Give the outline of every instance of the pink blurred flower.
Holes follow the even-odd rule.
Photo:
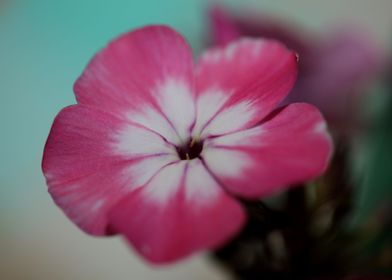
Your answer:
[[[299,70],[297,82],[285,103],[296,102],[308,102],[317,106],[323,113],[333,128],[343,133],[349,132],[357,128],[359,119],[359,107],[361,100],[361,96],[383,68],[383,56],[381,51],[363,31],[353,27],[346,27],[318,36],[290,22],[269,16],[265,14],[257,14],[251,13],[241,16],[230,16],[221,6],[216,6],[211,9],[210,15],[212,26],[212,43],[216,45],[224,45],[240,37],[261,37],[279,40],[291,49],[296,51],[299,55]]]
[[[318,110],[310,105],[299,103],[274,110],[294,84],[297,66],[295,55],[277,42],[258,39],[242,39],[231,44],[206,51],[194,67],[190,48],[182,37],[172,29],[162,26],[150,26],[122,35],[97,54],[77,81],[74,88],[78,104],[63,109],[56,117],[46,144],[43,159],[43,169],[51,195],[72,221],[85,231],[94,235],[123,234],[141,255],[150,261],[159,263],[173,261],[199,250],[218,247],[234,235],[244,225],[245,213],[241,205],[234,197],[259,198],[281,190],[287,185],[308,180],[320,175],[325,169],[331,152],[331,143],[322,117]]]

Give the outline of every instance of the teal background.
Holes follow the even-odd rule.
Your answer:
[[[47,193],[40,166],[43,147],[54,117],[61,108],[75,102],[72,90],[73,83],[94,53],[105,45],[109,40],[123,32],[142,25],[160,23],[172,25],[187,38],[197,54],[201,51],[207,32],[208,24],[205,11],[209,1],[191,0],[144,1],[120,0],[105,1],[93,0],[0,0],[0,228],[0,279],[7,279],[196,279],[224,279],[223,274],[201,256],[170,267],[152,269],[135,256],[122,242],[119,238],[99,239],[86,236],[70,223],[54,205]],[[367,1],[363,0],[327,1],[245,1],[222,1],[233,8],[242,8],[248,5],[296,20],[315,29],[323,28],[330,23],[341,21],[359,24],[372,33],[381,46],[386,48],[390,38],[392,2],[388,0]]]

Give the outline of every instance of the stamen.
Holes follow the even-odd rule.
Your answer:
[[[193,137],[190,143],[189,147],[192,148],[196,142],[196,139],[194,138]]]

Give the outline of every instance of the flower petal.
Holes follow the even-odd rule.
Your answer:
[[[210,29],[211,35],[211,40],[214,45],[224,45],[238,38],[242,35],[236,24],[235,20],[226,12],[224,8],[219,5],[214,4],[210,9],[209,12],[210,25],[211,25]]]
[[[121,197],[137,187],[144,185],[159,169],[177,159],[174,148],[165,142],[159,135],[144,128],[123,121],[112,115],[81,105],[75,105],[63,109],[56,118],[53,125],[45,147],[42,166],[49,188],[50,193],[55,201],[69,217],[73,221],[85,231],[92,234],[101,235],[106,234],[107,218],[107,212]]]
[[[266,196],[298,183],[310,180],[320,175],[326,168],[331,155],[332,143],[326,128],[326,124],[318,110],[311,105],[295,103],[273,113],[260,125],[251,129],[206,140],[202,156],[207,166],[225,187],[229,191],[237,195],[250,198]]]
[[[241,205],[225,193],[204,167],[200,160],[196,159],[189,162],[183,161],[168,166],[161,170],[146,186],[131,193],[114,208],[110,215],[111,224],[114,230],[125,235],[129,241],[139,253],[149,260],[156,263],[163,263],[173,261],[181,258],[199,250],[217,247],[231,237],[240,229],[244,222],[245,216]]]
[[[228,43],[241,37],[254,37],[272,39],[282,42],[288,47],[301,55],[300,64],[307,60],[309,55],[313,55],[315,44],[316,35],[286,18],[278,18],[259,11],[245,11],[240,15],[236,15],[218,4],[211,7],[209,15],[211,24],[212,41],[217,45],[223,45]]]
[[[209,95],[213,92],[218,92],[222,95],[214,111],[209,112],[208,116],[201,116],[198,107],[197,126],[204,130],[203,134],[212,135],[220,134],[219,124],[239,116],[244,112],[248,114],[246,118],[226,129],[226,133],[245,128],[251,127],[272,111],[277,105],[288,93],[295,82],[297,70],[297,59],[295,54],[276,41],[244,38],[223,47],[218,47],[207,51],[201,58],[196,73],[196,84],[200,102],[204,95]],[[223,116],[223,120],[219,118]]]
[[[116,39],[94,57],[75,84],[74,89],[78,103],[95,106],[122,116],[132,116],[137,115],[140,123],[158,132],[171,141],[177,141],[175,133],[183,137],[186,130],[187,132],[194,121],[193,72],[192,52],[183,37],[171,28],[163,26],[148,26],[125,34]]]

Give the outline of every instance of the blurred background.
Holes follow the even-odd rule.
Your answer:
[[[53,119],[62,107],[75,103],[72,85],[94,53],[119,34],[142,25],[160,23],[171,25],[182,33],[189,41],[197,55],[207,43],[210,25],[207,10],[212,2],[197,0],[142,0],[113,0],[109,1],[91,0],[0,0],[0,201],[0,279],[17,280],[124,279],[227,279],[227,275],[219,269],[204,255],[198,255],[171,266],[154,268],[142,261],[117,237],[104,239],[87,236],[75,227],[54,204],[48,194],[40,166],[43,148]],[[369,33],[380,50],[387,53],[390,49],[392,36],[392,0],[317,0],[309,1],[255,0],[219,1],[218,3],[239,14],[246,9],[258,10],[285,19],[289,19],[315,32],[335,25],[356,24],[361,31]],[[367,216],[370,209],[391,193],[390,171],[392,154],[387,139],[391,139],[389,123],[366,140],[368,144],[357,161],[377,162],[380,156],[382,163],[368,168],[367,183],[363,184],[357,203],[359,219]],[[381,87],[370,103],[377,118],[382,119],[385,114],[384,101],[388,91]],[[374,181],[381,187],[375,188]]]

